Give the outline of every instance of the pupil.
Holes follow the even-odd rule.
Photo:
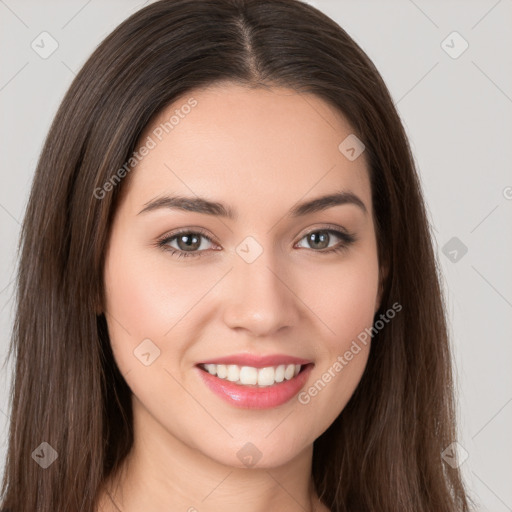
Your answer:
[[[179,237],[178,242],[178,246],[179,244],[181,249],[181,243],[184,242],[184,250],[196,249],[199,247],[200,243],[199,241],[199,237],[195,235],[187,235],[187,234]]]
[[[323,246],[321,247],[315,247],[321,249],[327,247],[328,245],[328,234],[324,231],[320,232],[318,232],[310,234],[310,241],[314,244],[318,244],[318,243]]]
[[[199,237],[195,235],[190,235],[186,234],[180,236],[178,240],[178,245],[184,244],[184,250],[196,249],[200,246]],[[312,233],[309,237],[311,243],[318,248],[322,249],[328,246],[328,242],[329,236],[327,232],[323,231]]]

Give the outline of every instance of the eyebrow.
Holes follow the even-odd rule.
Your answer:
[[[209,215],[218,216],[232,220],[237,220],[237,214],[232,208],[219,202],[209,200],[199,197],[188,197],[176,195],[178,196],[161,196],[147,202],[139,214],[156,210],[161,208],[182,210]],[[352,204],[358,207],[363,211],[365,215],[368,213],[364,202],[356,195],[349,191],[342,191],[322,196],[296,205],[291,209],[288,215],[292,217],[298,217],[317,212],[336,206],[348,204]]]

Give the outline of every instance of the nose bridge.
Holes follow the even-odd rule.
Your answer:
[[[283,271],[276,254],[268,245],[264,247],[262,243],[257,242],[251,237],[247,237],[236,249],[234,263],[225,297],[224,319],[227,325],[232,328],[243,328],[257,335],[269,334],[286,326],[291,326],[297,321],[298,315],[296,299],[293,293],[293,283],[288,283],[290,278]]]

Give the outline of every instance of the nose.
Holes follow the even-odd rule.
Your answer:
[[[222,297],[224,304],[223,316],[225,324],[232,329],[246,331],[254,337],[270,336],[287,327],[293,327],[299,322],[301,302],[294,292],[293,280],[290,273],[285,271],[282,264],[278,264],[273,255],[271,249],[266,249],[254,262],[248,263],[236,255],[234,267],[224,285]]]

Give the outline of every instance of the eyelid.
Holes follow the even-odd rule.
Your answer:
[[[192,227],[181,228],[168,232],[157,239],[156,244],[159,247],[169,251],[173,254],[188,256],[202,256],[203,254],[216,249],[192,251],[184,251],[170,247],[165,247],[167,243],[172,239],[173,240],[181,234],[186,233],[199,234],[215,245],[220,246],[210,232],[203,228],[191,226]],[[298,243],[306,236],[312,233],[320,231],[327,231],[341,233],[334,235],[341,239],[341,245],[348,245],[357,240],[357,236],[341,226],[332,224],[323,224],[322,226],[310,227],[301,233],[296,242],[294,242],[293,247]],[[325,252],[326,254],[329,250],[323,251],[313,251],[320,253]]]
[[[332,230],[341,232],[348,236],[355,236],[355,235],[342,226],[327,223],[320,226],[308,227],[305,231],[301,232],[300,236],[298,241],[302,239],[305,236],[313,232],[322,231],[327,231]]]
[[[183,233],[195,233],[200,234],[204,236],[212,242],[219,245],[214,236],[208,231],[200,227],[191,226],[184,228],[179,228],[176,230],[172,230],[158,237],[158,241],[160,241],[175,237]],[[298,241],[310,233],[315,232],[321,230],[331,230],[340,231],[348,235],[352,235],[348,230],[341,226],[333,224],[322,224],[321,226],[315,227],[310,227],[301,232],[300,236],[298,235]]]
[[[176,239],[179,235],[184,233],[188,234],[191,233],[200,235],[214,245],[220,246],[215,240],[215,238],[209,232],[202,228],[191,226],[193,227],[182,228],[168,232],[161,236],[155,241],[154,245],[158,248],[163,250],[169,252],[171,256],[179,258],[186,257],[200,257],[209,252],[217,249],[211,249],[196,251],[183,251],[167,245]]]
[[[219,245],[216,241],[214,236],[208,231],[203,228],[191,226],[186,228],[180,228],[176,230],[172,230],[159,237],[158,238],[157,242],[165,241],[171,238],[175,238],[181,234],[187,233],[192,233],[199,234],[203,236],[213,243]]]

